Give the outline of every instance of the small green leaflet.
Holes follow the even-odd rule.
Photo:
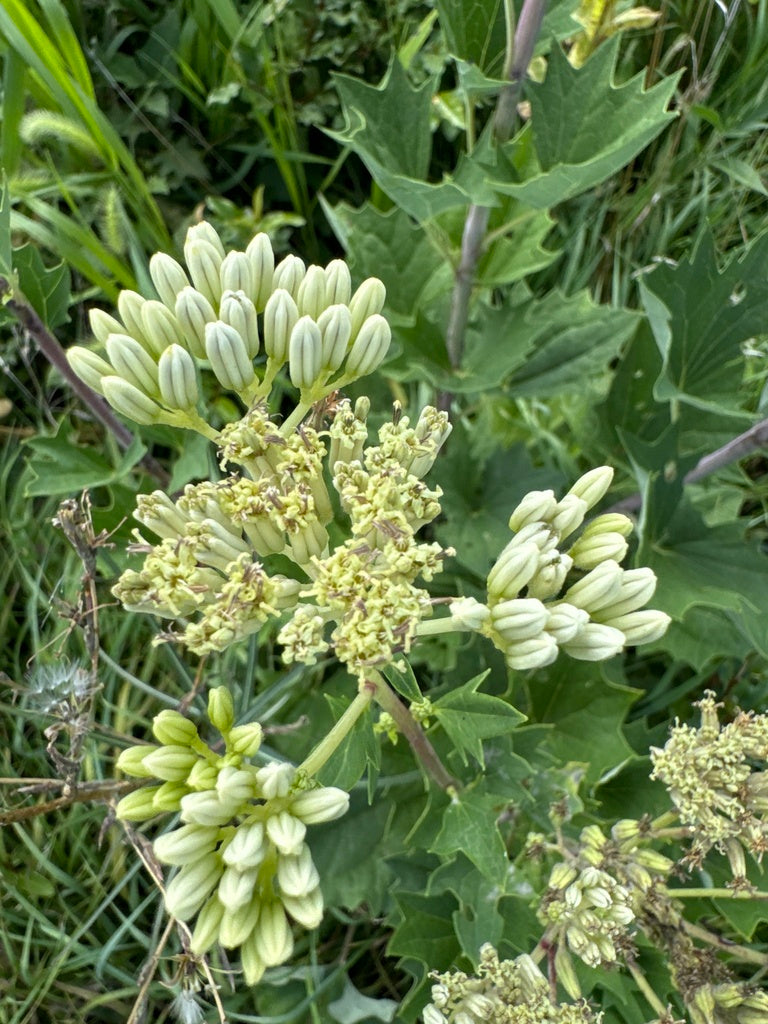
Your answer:
[[[500,698],[476,692],[478,687],[486,677],[487,672],[479,675],[462,686],[452,690],[434,702],[435,716],[453,743],[464,763],[468,764],[467,753],[481,765],[485,766],[482,740],[507,734],[525,720],[525,716]]]
[[[369,800],[372,800],[380,765],[380,744],[373,730],[370,712],[366,711],[360,717],[351,731],[317,775],[323,785],[350,790],[367,771]],[[348,700],[326,694],[326,699],[331,707],[335,720],[340,718],[349,705]]]
[[[461,853],[474,864],[483,876],[496,885],[503,887],[508,867],[508,858],[505,846],[497,824],[498,817],[506,803],[498,797],[484,793],[481,782],[476,785],[467,786],[452,798],[443,815],[442,828],[430,847],[430,851],[446,859]]]

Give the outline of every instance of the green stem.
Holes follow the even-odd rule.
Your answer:
[[[299,766],[297,771],[313,777],[323,767],[343,741],[371,702],[375,694],[375,686],[367,681],[362,684],[356,697],[330,731]]]
[[[667,1009],[658,997],[651,987],[642,971],[637,966],[633,959],[627,955],[626,962],[629,971],[638,988],[646,1000],[661,1020],[667,1018]]]
[[[694,898],[729,899],[745,899],[768,900],[768,892],[751,892],[731,889],[724,887],[701,887],[699,888],[683,888],[667,889],[667,894],[674,899]]]
[[[399,699],[383,678],[377,672],[373,672],[370,683],[375,688],[373,695],[375,700],[384,711],[390,714],[396,725],[399,732],[406,738],[414,753],[426,771],[440,787],[446,790],[459,790],[460,783],[448,773],[421,727],[415,720],[408,709]]]
[[[459,623],[451,616],[446,616],[438,619],[421,621],[416,628],[416,636],[420,637],[438,635],[446,633],[462,631],[468,631],[468,627],[464,626]]]
[[[287,437],[292,433],[302,420],[312,406],[311,402],[300,401],[294,410],[284,422],[279,430],[280,436]]]
[[[730,941],[723,937],[713,933],[704,928],[683,920],[683,927],[687,934],[732,955],[745,962],[752,963],[765,968],[768,964],[768,958],[766,954]]]

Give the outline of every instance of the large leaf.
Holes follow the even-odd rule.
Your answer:
[[[420,221],[426,220],[442,210],[468,204],[468,196],[452,182],[433,185],[425,181],[429,166],[431,147],[430,115],[434,82],[428,78],[419,87],[412,87],[399,61],[394,59],[380,86],[373,86],[345,75],[334,75],[346,123],[341,131],[326,130],[329,135],[358,154],[380,187],[404,210]]]
[[[719,270],[713,240],[708,232],[699,237],[690,255],[676,266],[661,265],[643,281],[642,294],[651,327],[663,359],[663,366],[654,389],[658,400],[678,399],[705,410],[732,411],[738,408],[738,393],[745,366],[740,346],[747,338],[768,331],[768,277],[765,272],[768,255],[768,233],[764,233],[740,256],[734,256]]]
[[[506,37],[503,0],[437,0],[440,26],[445,36],[449,51],[455,56],[475,64],[485,71],[500,74],[503,67]]]
[[[559,45],[551,47],[546,80],[542,84],[528,83],[534,140],[539,167],[527,180],[496,180],[491,183],[498,191],[513,195],[536,207],[547,208],[596,186],[623,167],[659,134],[675,115],[667,110],[679,76],[667,78],[646,91],[643,87],[644,71],[620,86],[613,82],[619,43],[617,38],[601,45],[581,69],[573,69]],[[512,140],[504,149],[513,154],[516,142]]]
[[[390,940],[388,951],[390,955],[412,958],[426,964],[430,970],[447,969],[460,951],[451,921],[451,916],[455,908],[455,901],[451,895],[425,896],[419,893],[403,893],[395,896],[402,918]]]
[[[21,292],[50,330],[54,330],[68,321],[68,308],[70,301],[70,273],[68,267],[62,263],[52,268],[47,268],[43,262],[39,252],[35,246],[28,244],[13,250],[13,265]]]
[[[126,482],[126,478],[145,452],[146,448],[137,437],[121,456],[116,466],[103,455],[89,448],[79,447],[61,431],[55,437],[33,437],[25,444],[33,451],[28,463],[28,477],[24,491],[27,497],[62,495],[70,495],[86,489]]]
[[[430,851],[444,858],[452,858],[460,852],[470,860],[485,878],[497,885],[503,884],[509,865],[506,849],[497,822],[501,809],[498,798],[484,793],[476,788],[467,787],[452,798],[443,815],[442,828],[430,847]]]

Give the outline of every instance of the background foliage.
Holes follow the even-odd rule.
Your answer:
[[[157,248],[176,254],[188,223],[205,215],[232,246],[266,229],[277,248],[320,262],[345,254],[358,280],[373,273],[385,282],[396,347],[369,390],[382,416],[394,397],[413,410],[442,391],[455,395],[454,432],[434,474],[445,492],[437,539],[458,551],[439,587],[478,596],[489,564],[508,537],[508,512],[528,489],[563,485],[588,466],[608,461],[619,469],[613,501],[640,495],[637,560],[659,574],[656,603],[676,620],[656,649],[593,668],[558,667],[508,680],[502,661],[482,647],[436,637],[413,652],[413,683],[436,703],[435,745],[474,794],[456,810],[423,784],[405,744],[383,745],[364,723],[325,773],[324,782],[355,786],[349,817],[320,831],[316,856],[331,913],[289,968],[274,970],[256,991],[234,990],[222,973],[222,997],[231,1021],[414,1021],[425,999],[426,970],[474,961],[480,942],[492,939],[508,954],[532,948],[540,935],[529,894],[546,884],[520,855],[528,831],[549,831],[549,805],[565,801],[572,827],[662,808],[663,790],[648,781],[647,751],[709,686],[731,705],[766,708],[766,464],[758,453],[690,485],[683,478],[698,460],[766,416],[766,156],[768,3],[662,1],[656,25],[604,41],[580,70],[571,67],[561,46],[576,35],[575,0],[552,0],[540,38],[518,136],[496,148],[488,126],[504,64],[504,12],[496,0],[287,3],[181,0],[163,4],[2,0],[0,11],[3,74],[1,151],[7,182],[0,241],[0,272],[15,275],[30,304],[64,343],[83,342],[87,305],[109,305],[120,288],[149,285],[145,261]],[[0,527],[3,539],[0,666],[5,684],[0,773],[8,779],[51,779],[44,730],[57,723],[39,666],[83,653],[76,628],[80,565],[50,521],[61,498],[90,487],[96,528],[115,531],[101,554],[102,687],[83,742],[82,779],[109,780],[117,748],[145,733],[152,714],[200,691],[201,673],[166,646],[152,648],[153,624],[110,607],[109,583],[124,564],[134,496],[155,484],[137,465],[147,448],[168,468],[173,489],[209,471],[205,446],[150,427],[126,454],[77,401],[13,317],[4,311],[0,355],[4,371]],[[141,972],[165,925],[154,889],[114,826],[102,832],[103,804],[77,804],[3,829],[2,1017],[8,1021],[168,1019],[175,965],[166,947],[155,974]],[[205,664],[205,685],[232,684],[240,717],[299,728],[272,733],[272,748],[299,760],[339,713],[349,682],[330,665],[286,673],[269,634]],[[471,202],[492,206],[460,368],[445,354],[445,326],[466,211]],[[651,1015],[622,975],[590,972],[581,980],[611,1024],[640,1024]],[[766,947],[764,903],[701,905],[725,935]],[[528,718],[498,729],[501,695]],[[648,971],[666,1000],[664,967],[648,953]],[[211,395],[224,419],[227,399]]]

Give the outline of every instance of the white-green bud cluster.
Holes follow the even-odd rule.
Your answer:
[[[124,797],[117,805],[117,817],[129,820],[144,820],[166,812],[180,812],[181,826],[156,838],[153,848],[158,861],[178,869],[166,887],[165,902],[169,915],[188,923],[197,915],[192,938],[192,951],[200,955],[217,943],[229,949],[240,947],[245,981],[255,985],[266,968],[286,962],[293,950],[292,921],[309,930],[318,926],[323,916],[323,901],[318,874],[305,838],[308,826],[335,819],[347,812],[349,795],[336,787],[313,787],[288,764],[272,761],[261,766],[251,763],[261,745],[262,729],[257,722],[236,725],[232,698],[225,686],[210,691],[208,709],[210,721],[223,737],[225,749],[219,754],[203,741],[193,723],[177,712],[163,711],[155,718],[152,729],[159,744],[130,747],[122,752],[116,764],[125,774],[158,781]]]
[[[552,491],[534,491],[526,495],[511,514],[509,525],[515,533],[491,569],[487,579],[489,616],[478,626],[462,625],[461,618],[467,621],[467,610],[456,604],[451,610],[461,628],[474,628],[487,635],[504,654],[510,669],[540,668],[553,662],[561,650],[578,660],[599,661],[612,657],[626,647],[652,642],[664,634],[670,619],[665,613],[642,607],[654,593],[656,578],[650,569],[623,570],[619,564],[628,551],[626,538],[633,528],[630,519],[616,512],[595,517],[584,526],[575,542],[568,546],[563,543],[582,527],[587,512],[604,497],[614,475],[611,467],[599,467],[582,476],[559,502]]]
[[[727,982],[719,984],[703,984],[695,992],[686,994],[685,1002],[690,1016],[691,1024],[763,1024],[768,1018],[768,994],[743,983]]]
[[[659,780],[666,786],[683,824],[692,827],[692,845],[688,858],[691,865],[698,865],[705,854],[714,846],[726,853],[736,882],[745,882],[744,849],[759,861],[768,848],[768,715],[738,712],[732,721],[722,726],[719,720],[717,703],[711,691],[698,703],[702,722],[698,729],[679,723],[672,728],[670,738],[663,748],[652,748],[653,778]]]
[[[153,547],[139,535],[144,567],[124,572],[113,592],[130,609],[188,620],[178,638],[200,655],[220,650],[290,612],[279,633],[286,661],[312,664],[330,647],[353,672],[363,674],[370,665],[390,662],[396,651],[408,649],[419,621],[431,612],[430,594],[416,585],[417,578],[429,579],[440,570],[445,552],[435,543],[419,543],[416,532],[440,513],[439,489],[431,490],[422,482],[450,431],[446,415],[426,407],[413,427],[397,406],[393,420],[379,429],[378,444],[366,446],[368,400],[351,405],[345,399],[338,404],[325,441],[308,423],[284,437],[262,403],[253,407],[242,420],[225,428],[221,436],[222,467],[236,461],[244,470],[220,481],[189,485],[175,503],[161,491],[139,497],[136,518],[162,540]],[[276,553],[293,562],[296,570],[288,575],[267,571],[265,561]],[[327,527],[335,514],[327,480],[331,480],[342,509],[334,547]]]
[[[494,947],[487,943],[480,949],[480,963],[475,977],[460,971],[430,974],[434,981],[431,992],[431,1001],[422,1012],[423,1024],[549,1024],[598,1024],[600,1016],[595,1016],[585,1002],[558,1003],[551,997],[550,986],[530,955],[524,954],[513,960],[500,960]]]
[[[141,424],[163,423],[195,429],[212,438],[215,433],[198,411],[200,371],[209,369],[223,389],[235,392],[247,405],[269,395],[276,374],[286,363],[290,380],[300,393],[300,402],[308,406],[376,369],[385,358],[392,338],[389,324],[381,314],[387,294],[381,280],[365,279],[353,295],[349,270],[341,259],[325,266],[306,266],[300,258],[289,254],[277,265],[268,235],[259,233],[243,252],[227,252],[214,228],[204,221],[189,228],[184,248],[185,268],[167,253],[153,255],[148,269],[158,299],[127,290],[118,295],[119,320],[99,309],[91,310],[91,325],[96,343],[104,349],[103,356],[90,347],[74,346],[68,350],[68,361],[77,374],[119,412]]]

